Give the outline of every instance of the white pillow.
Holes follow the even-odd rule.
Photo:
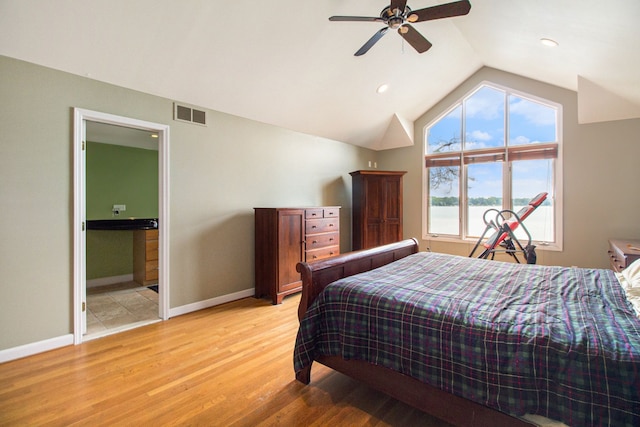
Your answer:
[[[640,288],[640,259],[638,259],[635,261],[625,269],[621,273],[621,274],[627,282],[628,288]]]

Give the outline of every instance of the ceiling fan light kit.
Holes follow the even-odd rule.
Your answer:
[[[333,16],[329,18],[330,21],[373,22],[379,22],[387,25],[373,35],[355,54],[355,56],[360,56],[366,53],[390,28],[395,30],[419,53],[427,52],[433,45],[413,27],[410,23],[414,23],[458,16],[469,14],[471,7],[469,0],[462,0],[449,3],[421,9],[413,11],[407,4],[407,0],[391,0],[390,5],[384,8],[381,12],[379,17],[341,16]]]

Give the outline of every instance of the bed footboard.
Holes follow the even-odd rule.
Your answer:
[[[302,274],[302,294],[297,316],[302,319],[308,308],[324,288],[328,284],[345,277],[371,270],[418,252],[419,248],[417,240],[413,238],[395,243],[368,249],[350,252],[334,257],[309,263],[305,262],[297,263],[296,270]]]

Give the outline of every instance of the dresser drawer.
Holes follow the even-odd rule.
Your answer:
[[[319,249],[324,247],[331,246],[339,245],[339,231],[334,233],[330,233],[314,235],[310,235],[306,240],[306,250],[312,250]]]
[[[312,234],[339,231],[339,218],[335,218],[317,219],[312,219],[305,221],[305,228],[306,234]]]
[[[609,240],[609,248],[608,252],[611,269],[617,272],[621,271],[628,267],[632,263],[638,259],[640,259],[640,250],[635,248],[640,248],[640,241],[636,240]]]
[[[334,207],[332,208],[327,208],[323,209],[323,214],[324,218],[340,217],[339,216],[339,212],[340,212],[339,208]]]
[[[305,219],[320,219],[324,217],[324,209],[322,208],[307,208],[305,211]]]
[[[320,249],[314,250],[306,251],[306,261],[308,262],[315,261],[327,258],[334,256],[339,255],[340,251],[339,250],[339,246],[331,246],[333,247],[328,247]]]
[[[626,266],[626,262],[624,254],[610,241],[609,244],[609,251],[608,251],[611,269],[617,272],[622,271]]]

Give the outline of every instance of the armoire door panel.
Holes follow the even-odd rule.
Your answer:
[[[300,276],[295,267],[296,264],[304,259],[303,232],[304,215],[302,211],[292,211],[280,214],[279,237],[279,254],[278,258],[279,268],[278,267],[279,275],[278,280],[279,290],[283,291],[286,285],[300,280]]]
[[[381,224],[368,224],[366,228],[365,242],[365,247],[370,247],[379,246],[382,239],[382,228]]]
[[[383,199],[382,195],[384,194],[382,183],[379,179],[371,179],[366,182],[365,197],[365,213],[367,222],[379,222],[383,217],[383,207],[382,205]]]
[[[397,179],[391,180],[385,180],[385,194],[383,198],[385,203],[384,214],[384,219],[389,220],[400,220],[401,213],[402,207],[398,202],[398,200],[401,200],[401,196],[400,191],[401,181]]]
[[[380,240],[380,244],[384,244],[391,243],[398,241],[398,236],[402,234],[400,223],[395,223],[387,222],[385,225],[383,235]]]

